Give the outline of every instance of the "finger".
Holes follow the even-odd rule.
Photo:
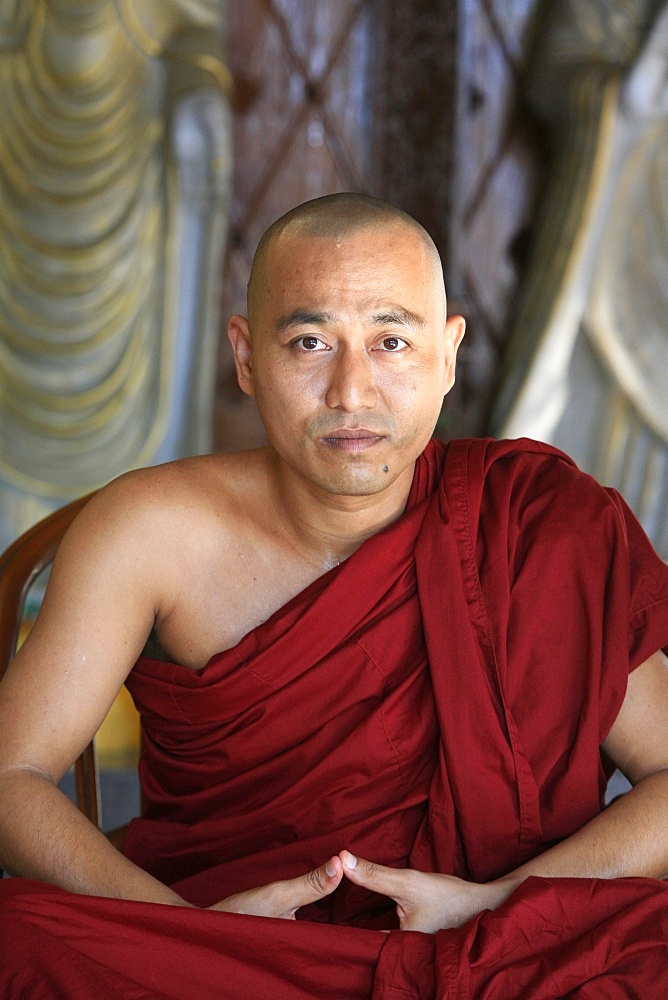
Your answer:
[[[405,893],[407,872],[399,869],[389,868],[355,856],[351,852],[344,850],[339,856],[343,866],[343,872],[349,880],[372,891],[385,895],[399,902]]]
[[[279,884],[283,899],[281,909],[287,912],[293,912],[301,907],[325,897],[334,891],[341,882],[343,875],[343,867],[340,859],[336,854],[325,864],[293,879],[286,880]]]

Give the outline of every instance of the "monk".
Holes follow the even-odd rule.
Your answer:
[[[256,401],[270,444],[250,453],[202,456],[129,473],[104,488],[86,505],[61,544],[38,621],[0,686],[0,864],[15,876],[0,885],[0,984],[6,997],[449,997],[666,996],[668,990],[668,670],[668,573],[621,497],[579,472],[564,454],[537,442],[435,441],[432,436],[444,395],[451,389],[465,320],[448,315],[440,259],[428,234],[406,214],[368,197],[344,193],[307,202],[273,224],[258,246],[248,286],[248,317],[233,316],[228,326],[240,387]],[[58,790],[57,783],[95,732],[124,682],[142,713],[144,815],[131,823],[121,854]],[[603,809],[606,775],[616,765],[634,787]]]

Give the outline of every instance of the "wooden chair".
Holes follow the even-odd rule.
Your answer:
[[[31,586],[40,574],[52,561],[59,543],[68,527],[93,494],[89,494],[70,503],[43,519],[20,536],[0,557],[0,679],[3,676],[16,650],[20,629],[23,621],[25,599]],[[100,825],[100,805],[99,778],[94,745],[92,741],[75,763],[75,796],[78,807],[96,826]],[[110,835],[110,839],[115,843],[117,838]]]

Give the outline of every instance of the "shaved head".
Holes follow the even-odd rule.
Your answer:
[[[248,316],[251,324],[263,297],[263,290],[267,284],[267,270],[271,249],[282,237],[343,239],[361,230],[376,230],[392,228],[408,228],[419,237],[433,263],[436,277],[439,283],[443,282],[441,261],[435,244],[425,229],[407,213],[383,201],[359,193],[337,193],[310,200],[294,208],[273,223],[260,240],[254,258],[248,285]]]

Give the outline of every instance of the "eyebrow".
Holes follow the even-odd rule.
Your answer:
[[[303,325],[319,325],[330,324],[336,321],[333,313],[301,309],[297,309],[290,313],[280,317],[277,321],[277,326],[278,330],[284,330]]]
[[[335,314],[325,311],[317,311],[305,309],[298,309],[278,318],[277,324],[278,330],[285,330],[304,325],[321,325],[332,324],[337,321]],[[427,325],[425,319],[418,314],[402,307],[392,307],[388,310],[372,315],[371,321],[375,326],[394,325],[415,328],[423,328]]]
[[[423,328],[427,325],[425,319],[418,314],[402,307],[393,307],[387,311],[376,314],[372,317],[372,322],[376,325],[397,325],[415,328]]]

